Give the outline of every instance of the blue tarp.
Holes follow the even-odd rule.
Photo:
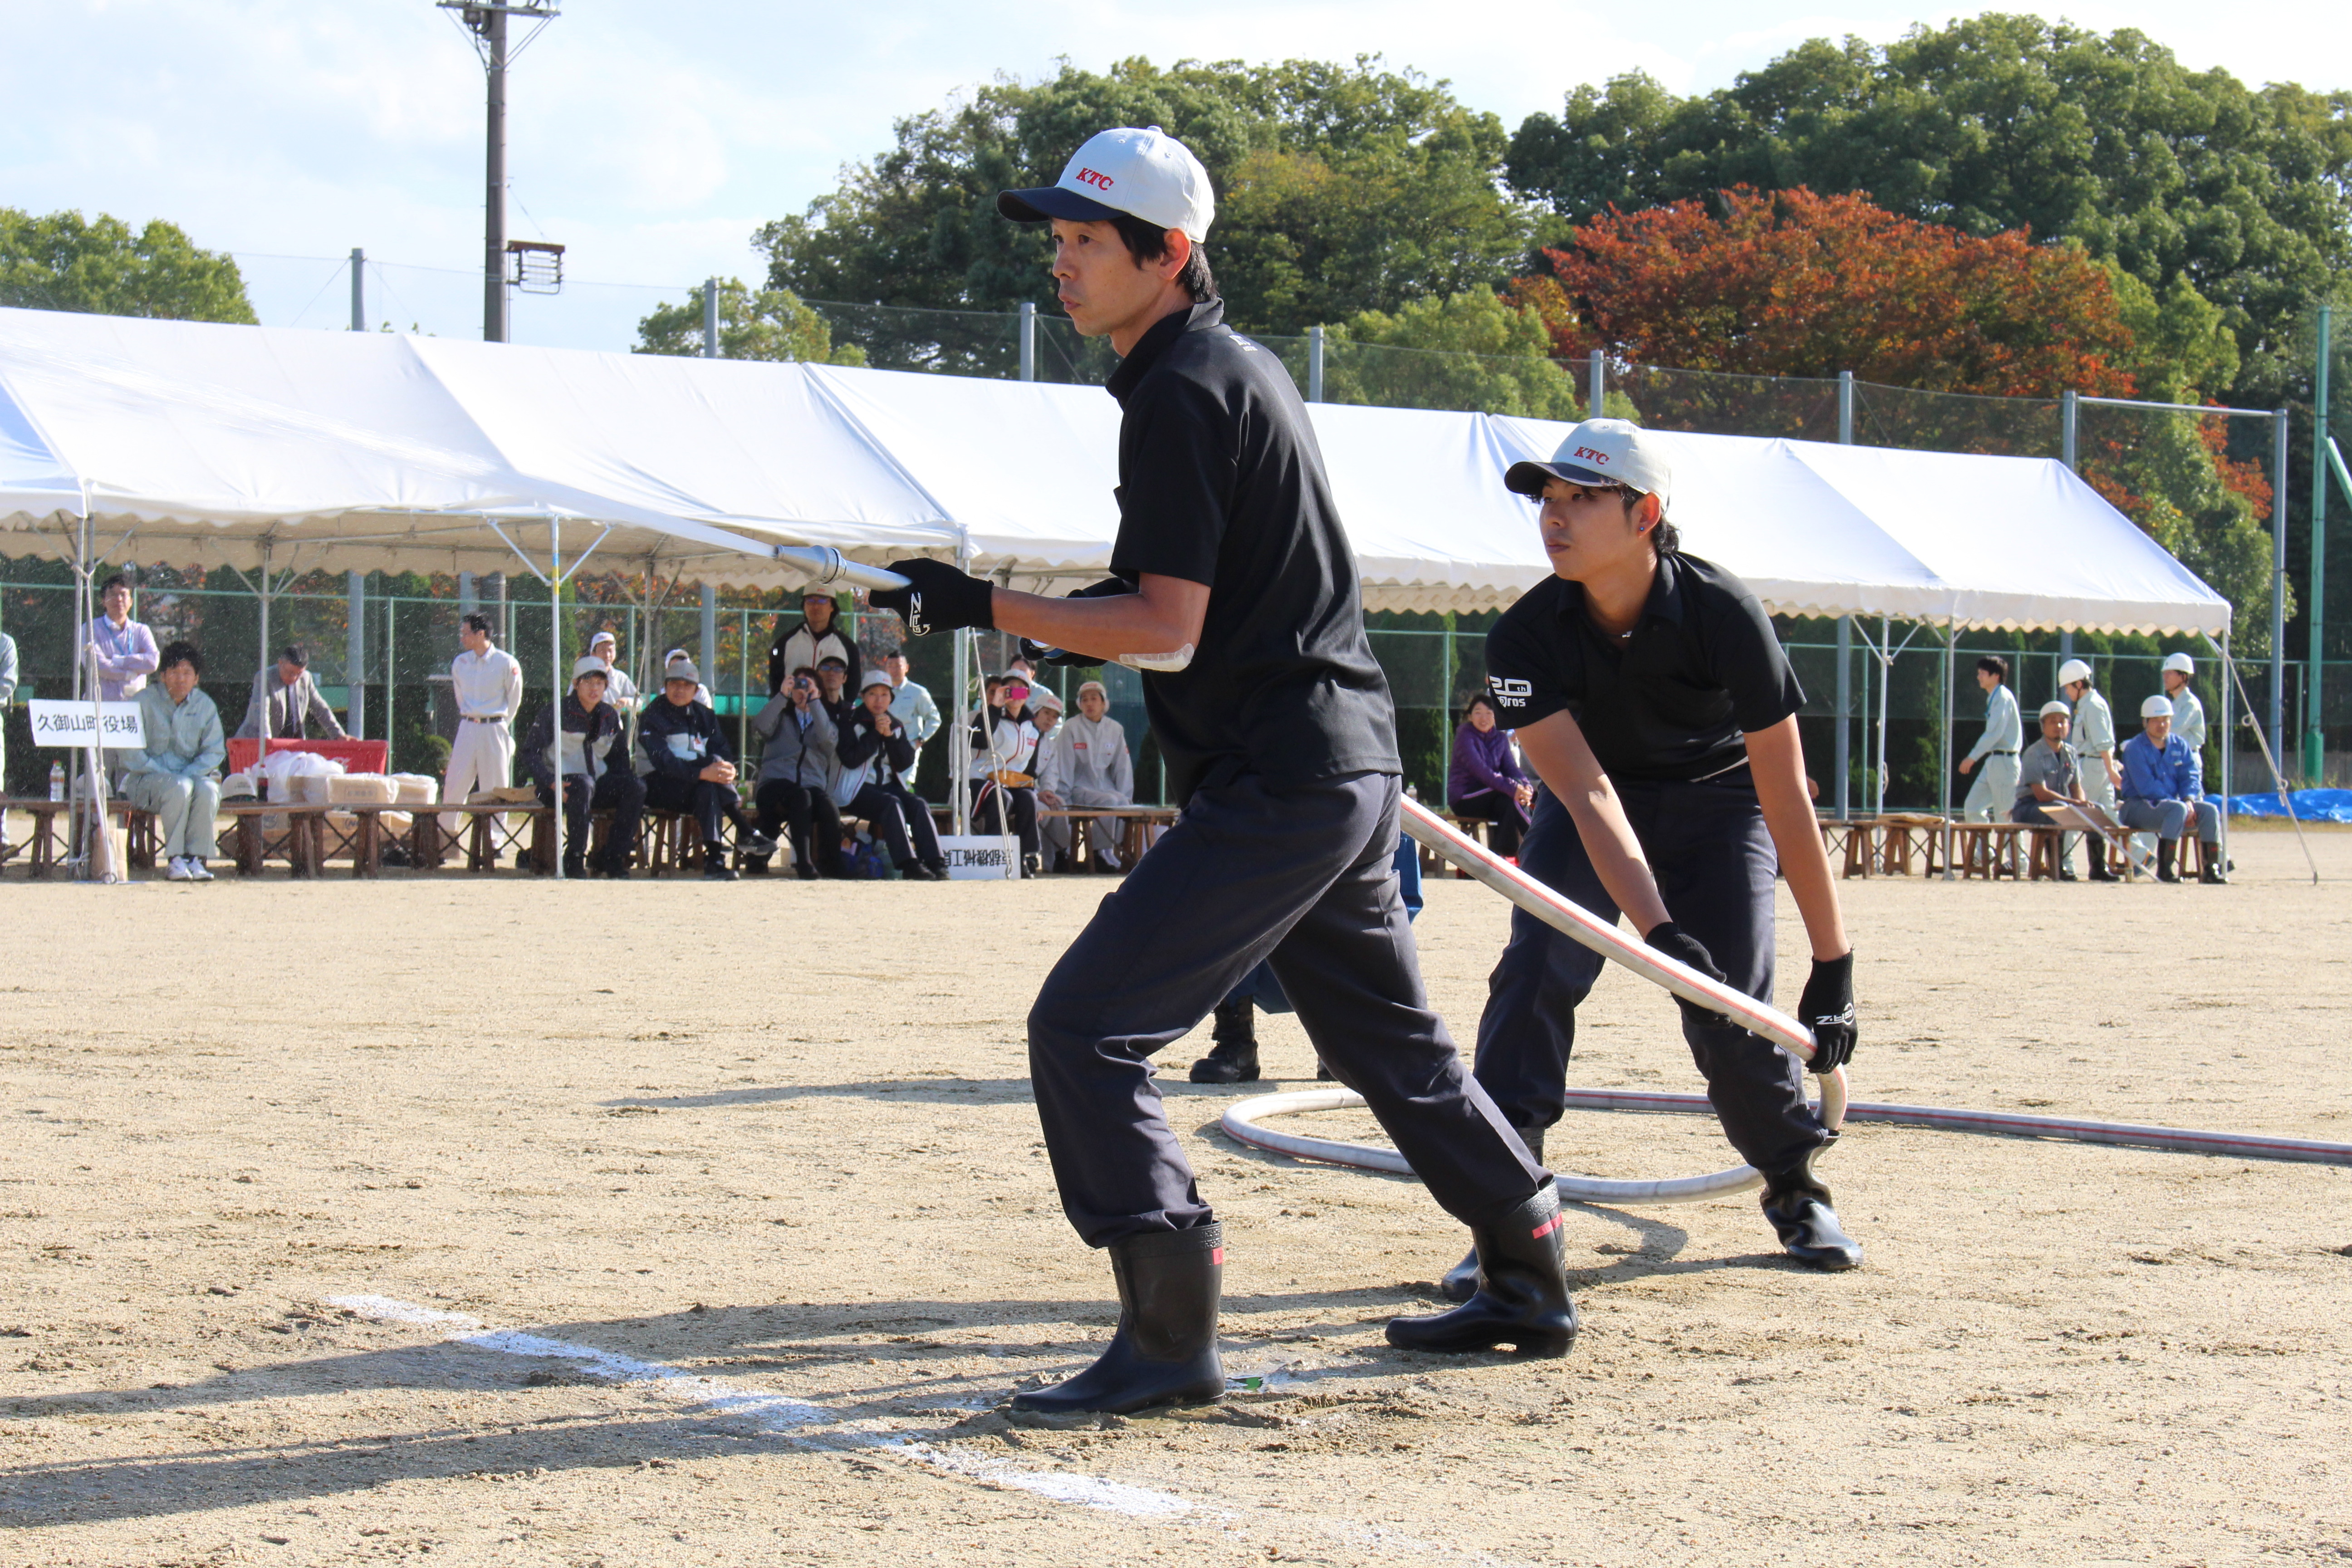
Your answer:
[[[2298,820],[2352,823],[2352,789],[2311,789],[2291,792],[2292,813]],[[2228,808],[2231,814],[2260,817],[2283,818],[2287,815],[2278,793],[2229,796]]]

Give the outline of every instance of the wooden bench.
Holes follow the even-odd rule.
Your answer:
[[[1843,876],[1847,878],[1912,874],[1916,859],[1924,875],[1935,875],[1944,869],[1948,823],[1938,816],[1905,814],[1853,819],[1843,825]]]
[[[230,819],[230,827],[215,837],[215,851],[230,860],[240,877],[261,876],[272,853],[283,855],[294,878],[316,878],[323,868],[321,837],[322,821],[327,806],[305,804],[243,800],[220,804],[217,816]],[[273,835],[265,819],[282,816],[285,826]]]
[[[2021,854],[2021,841],[2040,831],[2031,825],[1969,821],[1951,825],[1951,865],[1961,879],[2021,879],[2028,875],[2029,856]]]
[[[1094,858],[1093,837],[1098,826],[1092,819],[1107,816],[1118,819],[1118,830],[1115,849],[1123,867],[1131,868],[1149,847],[1150,829],[1172,826],[1179,816],[1177,809],[1159,806],[1038,807],[1037,816],[1041,822],[1053,817],[1072,823],[1072,862],[1090,864]]]
[[[10,844],[0,839],[0,868],[19,856],[26,859],[31,879],[47,879],[63,859],[64,837],[58,819],[69,810],[68,803],[38,798],[29,799],[8,798],[3,804],[8,812],[25,814],[32,822],[32,832],[23,844]]]
[[[1446,823],[1484,847],[1492,848],[1489,837],[1493,823],[1486,818],[1463,818],[1447,810],[1436,814]],[[1425,878],[1443,875],[1451,865],[1432,847],[1423,845],[1418,847],[1423,874]],[[1457,879],[1467,879],[1470,873],[1454,867],[1451,873]]]

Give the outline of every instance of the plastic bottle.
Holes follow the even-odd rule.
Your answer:
[[[61,763],[53,763],[48,778],[48,797],[51,802],[62,802],[66,795],[66,773]]]

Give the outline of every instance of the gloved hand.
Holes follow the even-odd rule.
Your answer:
[[[1021,654],[1034,664],[1072,667],[1100,665],[1108,661],[1097,656],[1052,647],[1024,637],[1020,643]],[[1069,592],[1063,596],[1073,599],[1121,595],[1135,593],[1135,585],[1123,578],[1112,577]]]
[[[1815,1034],[1816,1049],[1809,1069],[1819,1075],[1830,1072],[1849,1061],[1856,1042],[1856,1016],[1852,985],[1853,952],[1831,961],[1813,960],[1809,978],[1801,994],[1797,1017]]]
[[[938,631],[963,628],[992,629],[992,585],[946,563],[921,558],[892,562],[888,569],[910,579],[908,588],[877,590],[869,595],[869,601],[876,608],[891,611],[902,617],[910,635],[920,637]]]
[[[1644,935],[1646,944],[1694,969],[1716,982],[1724,982],[1727,979],[1702,943],[1668,920]],[[1721,1027],[1731,1023],[1724,1015],[1676,995],[1675,1000],[1686,1025]]]

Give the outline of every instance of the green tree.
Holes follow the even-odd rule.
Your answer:
[[[116,315],[253,324],[256,321],[236,263],[226,253],[201,250],[174,225],[156,219],[137,233],[110,215],[87,222],[78,211],[38,216],[0,206],[0,305]]]
[[[1510,307],[1486,290],[1408,302],[1393,313],[1366,310],[1327,331],[1326,393],[1332,402],[1492,413],[1573,421],[1584,412],[1575,380],[1550,359],[1550,335],[1534,312]]]
[[[1187,61],[1165,69],[1131,58],[1098,74],[1069,68],[1035,85],[1003,79],[898,123],[894,147],[845,173],[842,185],[799,215],[765,225],[754,240],[772,258],[770,284],[808,299],[936,312],[921,319],[877,310],[845,327],[884,363],[1002,373],[1012,348],[995,321],[956,322],[945,311],[1007,311],[1024,300],[1055,311],[1043,226],[1009,224],[994,211],[998,190],[1054,183],[1070,153],[1093,132],[1115,125],[1160,125],[1189,145],[1209,169],[1221,208],[1206,250],[1238,327],[1274,334],[1497,283],[1527,250],[1538,215],[1497,188],[1507,136],[1499,119],[1461,106],[1445,85],[1361,58],[1352,66],[1299,60],[1267,66]]]
[[[1680,100],[1638,74],[1570,94],[1562,116],[1532,115],[1515,134],[1507,163],[1512,187],[1572,218],[1702,196],[1736,185],[1864,194],[1888,210],[1980,236],[2023,228],[2038,238],[2070,237],[2168,299],[2179,278],[2221,309],[2243,354],[2278,339],[2308,298],[2352,255],[2352,94],[2276,84],[2252,90],[2223,70],[2191,71],[2137,30],[2099,34],[2029,16],[1992,14],[1912,32],[1881,51],[1860,39],[1809,41],[1718,92]]]
[[[835,344],[828,321],[788,290],[767,289],[754,293],[740,279],[728,279],[719,289],[719,343],[722,356],[728,359],[864,365],[867,357],[856,344]],[[704,353],[704,311],[700,298],[684,303],[661,305],[641,321],[635,353],[697,357]]]

